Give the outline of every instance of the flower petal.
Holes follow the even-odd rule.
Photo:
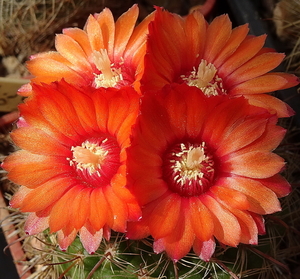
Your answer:
[[[192,197],[189,199],[190,213],[191,223],[195,234],[197,239],[201,242],[205,242],[210,240],[213,234],[214,230],[214,222],[211,215],[210,211],[207,208],[200,200],[198,197]]]
[[[94,254],[95,252],[98,248],[102,240],[103,233],[103,229],[100,230],[95,233],[91,233],[86,227],[82,227],[80,230],[80,239],[86,251],[90,254]]]
[[[259,214],[270,214],[281,210],[280,204],[275,193],[266,187],[262,185],[259,181],[242,177],[229,177],[222,179],[222,183],[223,187],[228,187],[226,188],[234,189],[242,193],[247,196],[249,202],[250,208],[249,206],[249,211]]]
[[[202,241],[196,238],[193,245],[193,249],[196,255],[199,256],[200,259],[206,262],[208,262],[212,256],[215,250],[216,244],[213,238],[210,239],[206,241]]]
[[[224,207],[213,198],[208,195],[203,195],[199,198],[203,203],[210,211],[214,224],[214,235],[220,242],[224,244],[236,247],[240,241],[241,233],[241,228],[237,219],[237,218]]]
[[[177,224],[180,213],[181,205],[181,201],[180,197],[176,194],[170,194],[164,199],[160,201],[152,212],[149,218],[149,223],[150,231],[152,232],[152,236],[157,239],[164,237],[168,235],[172,232]]]
[[[254,151],[246,153],[240,155],[236,155],[231,157],[222,163],[222,171],[252,178],[267,178],[272,176],[281,171],[285,164],[284,159],[276,154],[270,152],[258,151]]]

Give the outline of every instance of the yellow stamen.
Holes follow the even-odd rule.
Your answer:
[[[94,49],[92,56],[93,61],[99,71],[101,71],[101,74],[95,76],[94,84],[96,88],[103,87],[107,88],[116,86],[119,81],[123,80],[122,74],[121,73],[121,69],[117,69],[112,66],[114,66],[111,62],[108,56],[107,50],[105,49],[100,49],[100,51],[95,51]]]
[[[101,166],[101,165],[105,159],[108,153],[108,151],[103,149],[104,148],[96,144],[86,141],[80,146],[73,147],[72,146],[71,151],[73,151],[73,159],[68,158],[70,165],[72,165],[76,164],[76,168],[80,170],[88,169],[86,170],[91,174],[96,173],[94,172],[100,173],[96,170],[102,167]]]

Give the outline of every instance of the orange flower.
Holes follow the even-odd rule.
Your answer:
[[[133,89],[129,87],[118,90],[113,88],[85,88],[81,91],[63,81],[47,85],[33,85],[33,98],[20,106],[20,112],[23,118],[18,129],[12,132],[12,140],[22,149],[4,159],[3,168],[8,171],[8,178],[18,184],[22,185],[20,189],[12,198],[10,205],[15,208],[19,208],[23,212],[31,212],[26,222],[25,229],[27,233],[31,235],[40,232],[49,227],[51,232],[58,232],[58,241],[61,249],[65,250],[74,239],[78,231],[85,249],[92,254],[98,247],[101,241],[103,233],[108,238],[111,229],[121,232],[126,232],[126,221],[140,218],[141,211],[135,199],[126,187],[126,149],[129,145],[131,128],[136,119],[139,105],[139,96]]]
[[[200,88],[207,96],[222,95],[243,96],[248,99],[250,103],[256,106],[264,107],[273,112],[277,112],[279,117],[286,117],[293,114],[292,109],[280,100],[267,94],[261,94],[298,85],[298,79],[293,75],[282,73],[268,73],[280,64],[285,55],[268,48],[263,48],[266,36],[264,35],[257,37],[247,35],[249,28],[245,24],[232,30],[232,24],[227,15],[221,15],[208,24],[200,12],[195,12],[189,15],[184,19],[161,9],[157,9],[154,20],[149,25],[149,39],[147,43],[147,54],[145,58],[145,73],[141,81],[143,91],[161,89],[165,84],[176,83],[183,83]]]
[[[177,261],[187,254],[193,246],[194,252],[202,259],[208,262],[215,249],[215,238],[221,243],[231,246],[236,246],[240,243],[257,244],[257,235],[264,232],[264,223],[261,215],[268,214],[281,210],[278,198],[286,195],[291,191],[288,182],[278,174],[284,166],[284,160],[270,151],[278,146],[285,133],[284,129],[276,125],[277,117],[264,109],[250,105],[243,97],[230,99],[226,96],[218,96],[207,98],[196,88],[183,84],[168,86],[158,92],[146,94],[142,100],[141,113],[137,121],[131,145],[128,150],[128,159],[129,187],[140,203],[143,214],[140,222],[129,222],[127,237],[133,239],[140,239],[151,234],[154,239],[154,251],[158,253],[165,250],[172,260]]]
[[[148,23],[153,19],[153,14],[149,16],[135,28],[135,26],[139,11],[137,5],[134,5],[115,22],[112,13],[107,7],[100,14],[90,15],[83,30],[76,28],[68,28],[63,30],[63,34],[58,34],[55,41],[57,52],[50,52],[33,55],[27,65],[30,72],[36,77],[31,80],[35,83],[48,83],[59,80],[63,78],[68,82],[75,85],[84,86],[92,86],[96,88],[103,87],[113,87],[120,88],[127,85],[132,85],[139,92],[140,79],[144,69],[143,62],[145,51],[146,36],[148,31]],[[30,86],[21,87],[19,94],[26,96],[31,94]]]

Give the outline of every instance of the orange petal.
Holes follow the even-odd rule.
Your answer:
[[[86,23],[85,28],[91,47],[92,51],[93,50],[99,51],[101,49],[105,49],[105,46],[103,41],[102,30],[99,24],[96,19],[93,15],[90,15]]]
[[[267,178],[272,176],[281,171],[285,164],[284,159],[274,153],[261,151],[254,151],[238,155],[234,155],[230,157],[230,158],[223,162],[222,167],[222,171],[242,176],[253,178]]]
[[[239,26],[237,27],[232,30],[230,37],[221,51],[217,54],[216,58],[212,61],[209,61],[217,68],[219,68],[229,56],[233,54],[246,37],[246,36],[249,31],[248,24],[243,24],[245,25]]]
[[[126,228],[126,223],[128,219],[128,208],[125,202],[118,197],[110,186],[107,186],[103,191],[106,201],[112,213],[112,216],[113,220],[111,220],[112,225],[111,226],[112,229],[118,232],[125,232]]]
[[[164,237],[170,234],[174,229],[177,223],[180,214],[181,204],[181,198],[176,194],[170,194],[164,199],[159,201],[159,202],[155,208],[152,212],[151,216],[149,218],[149,226],[152,236],[157,239]]]
[[[185,54],[184,60],[186,64],[191,66],[195,64],[195,59],[203,57],[204,48],[205,46],[205,42],[206,41],[201,38],[206,38],[207,34],[207,23],[202,13],[196,12],[190,14],[186,17],[184,29],[185,29],[186,39],[185,43],[189,47],[189,51]],[[199,65],[199,61],[197,61],[198,63]]]
[[[239,210],[234,208],[229,205],[227,208],[238,220],[239,224],[241,228],[241,235],[240,242],[242,243],[256,245],[258,244],[258,229],[255,222],[252,217],[248,212]]]
[[[232,208],[242,210],[248,210],[250,206],[247,197],[242,193],[236,190],[223,187],[222,188],[222,184],[219,184],[219,186],[214,186],[209,189],[209,191],[215,199],[230,206]]]
[[[266,179],[258,180],[257,181],[271,190],[280,198],[281,197],[287,196],[291,191],[291,186],[287,180],[285,178],[278,174],[277,174],[272,177]]]
[[[265,42],[266,36],[267,35],[262,35],[257,37],[253,36],[247,36],[246,38],[240,45],[237,49],[221,66],[218,70],[218,74],[221,78],[226,77],[246,62],[256,55],[263,46]]]
[[[53,204],[57,201],[61,199],[61,198],[70,188],[74,182],[68,177],[63,177],[61,178],[53,179],[48,181],[35,189],[29,192],[24,199],[21,209],[24,212],[37,212],[43,210]]]
[[[147,37],[148,31],[148,26],[150,22],[154,19],[155,13],[155,12],[150,13],[147,17],[143,19],[143,21],[136,26],[130,38],[125,51],[124,56],[124,60],[130,59],[132,57],[136,56],[137,50],[142,48],[142,46],[146,44]],[[144,49],[140,55],[141,59],[145,54],[145,48],[142,49]],[[140,59],[140,64],[142,62]]]
[[[93,101],[90,96],[82,91],[72,86],[66,84],[60,83],[58,86],[58,90],[67,97],[70,101],[72,105],[76,115],[78,118],[81,125],[86,132],[87,133],[92,133],[98,130],[98,128],[96,120],[95,109]],[[90,92],[87,90],[93,90],[89,87],[84,89],[85,91]],[[72,96],[72,98],[69,97]],[[98,89],[101,90],[103,89]]]
[[[87,59],[87,57],[85,53],[81,47],[75,40],[68,36],[63,34],[57,34],[55,40],[55,45],[58,52],[70,62],[72,63],[71,68],[76,71],[81,73],[82,76],[89,75],[92,71],[92,69],[90,64]]]
[[[259,107],[265,108],[272,113],[276,113],[278,117],[289,117],[295,114],[292,108],[284,102],[272,96],[265,94],[250,94],[252,95],[245,94],[244,97],[247,98],[250,104]]]
[[[269,53],[264,53],[260,55],[253,58],[241,66],[232,73],[223,79],[224,86],[227,84],[230,85],[225,88],[229,87],[229,88],[235,85],[243,82],[257,77],[266,73],[278,66],[282,61],[284,57],[284,54],[271,52]]]
[[[67,28],[63,29],[63,34],[68,36],[78,43],[84,52],[88,59],[92,52],[92,50],[88,37],[87,33],[81,29],[77,28]]]
[[[55,139],[49,136],[49,135],[38,129],[30,127],[25,127],[23,128],[19,128],[11,133],[11,136],[15,144],[21,148],[33,153],[37,154],[46,155],[50,155],[63,156],[70,157],[70,150],[66,147],[61,144]]]
[[[182,199],[181,210],[182,214],[179,214],[179,218],[176,226],[174,229],[173,233],[163,238],[158,239],[154,241],[153,248],[156,253],[159,253],[165,250],[169,257],[175,262],[176,262],[186,255],[190,251],[194,241],[195,237],[190,220],[190,215],[188,203],[188,199]]]
[[[77,222],[71,218],[72,214],[73,206],[73,201],[79,192],[80,194],[81,186],[82,185],[73,185],[72,187],[68,189],[68,191],[62,194],[60,198],[56,201],[50,213],[49,223],[50,231],[53,232],[59,231],[65,227],[68,227],[68,230],[71,231],[74,229],[74,223],[72,222]]]
[[[229,177],[222,179],[221,183],[222,183],[223,187],[228,187],[226,188],[234,189],[242,193],[247,196],[249,202],[250,208],[249,206],[249,211],[259,214],[270,214],[281,210],[280,204],[275,193],[266,187],[262,185],[259,181],[242,177]]]
[[[193,197],[189,199],[190,213],[191,223],[195,234],[197,239],[202,242],[202,241],[205,242],[210,240],[213,234],[214,230],[214,225],[212,217],[209,211],[197,197]]]
[[[107,210],[108,205],[105,198],[103,193],[102,188],[96,188],[91,192],[90,201],[90,215],[89,220],[92,227],[97,231],[99,231],[105,224],[107,220],[108,219],[113,217],[108,215],[109,213],[108,208]]]
[[[72,228],[73,227],[78,230],[82,228],[90,214],[90,210],[94,209],[92,208],[93,204],[91,202],[90,197],[92,190],[92,188],[86,188],[86,186],[82,185],[81,187],[82,189],[78,191],[76,195],[72,200],[72,205],[70,215],[70,224],[72,224]]]
[[[138,16],[139,10],[137,5],[135,4],[126,12],[121,15],[118,19],[115,24],[115,38],[114,57],[114,61],[118,61],[123,55],[126,47],[134,29]]]
[[[101,13],[97,14],[94,15],[100,27],[102,34],[104,49],[107,49],[108,54],[111,59],[113,56],[114,45],[115,35],[115,24],[113,15],[109,8],[105,8]]]
[[[50,179],[54,177],[60,176],[70,172],[70,168],[67,162],[63,163],[57,157],[57,163],[53,164],[54,157],[50,156],[42,156],[30,153],[24,150],[20,150],[12,154],[6,158],[2,166],[5,169],[9,172],[7,176],[9,179],[18,184],[26,186],[29,188],[34,188],[44,183]]]
[[[63,76],[66,81],[71,82],[76,85],[80,85],[86,83],[85,79],[79,73],[72,69],[67,65],[63,63],[55,61],[55,60],[47,58],[37,58],[27,62],[27,66],[30,72],[34,75],[39,77],[39,79],[34,79],[35,81],[39,81],[43,82],[43,78],[46,77],[48,83],[55,81],[59,81]],[[42,77],[41,75],[42,72]]]
[[[237,218],[212,197],[208,195],[201,195],[200,199],[208,209],[209,209],[214,222],[214,235],[222,244],[233,246],[237,246],[240,240],[241,234],[241,228],[237,219]]]
[[[204,59],[209,62],[212,62],[220,52],[225,46],[231,35],[232,28],[232,24],[228,16],[229,15],[222,15],[217,17],[210,23],[210,24],[207,29],[207,35],[205,39],[206,42],[204,51],[203,58]]]
[[[138,108],[139,100],[138,95],[130,88],[112,95],[113,96],[108,103],[109,105],[108,111],[109,115],[108,117],[107,128],[110,134],[117,135],[120,127],[123,123],[132,109],[137,117],[138,112]],[[127,137],[130,132],[132,126],[135,122],[135,120],[133,117],[132,123],[127,126]],[[129,95],[136,96],[133,98]]]
[[[64,135],[70,138],[74,141],[80,141],[80,137],[77,132],[81,130],[79,119],[74,114],[76,115],[75,109],[71,107],[68,101],[62,94],[58,93],[54,95],[46,94],[42,94],[37,97],[38,99],[39,110],[40,110],[44,118],[49,122],[48,126],[53,126]],[[66,113],[71,112],[71,115]],[[74,123],[76,120],[76,124]]]
[[[271,92],[295,86],[298,84],[298,80],[296,76],[283,73],[266,73],[268,74],[251,79],[239,84],[233,88],[230,89],[230,94],[233,95],[246,94],[244,95],[253,94],[259,94]]]
[[[220,137],[219,142],[218,141],[219,146],[217,150],[215,151],[215,155],[220,157],[224,155],[238,150],[252,143],[256,140],[260,138],[265,131],[268,120],[268,115],[264,118],[259,119],[255,114],[254,117],[249,116],[248,119],[243,119],[244,121],[235,125],[234,127],[230,129],[231,131]]]
[[[24,118],[26,122],[29,126],[32,126],[41,130],[46,133],[51,137],[56,139],[62,144],[73,146],[74,144],[74,140],[69,138],[47,121],[41,112],[40,109],[32,109],[35,108],[39,108],[38,98],[34,98],[34,100],[27,101],[27,102],[21,105],[19,105],[19,109],[21,114]],[[36,93],[36,90],[33,91]]]

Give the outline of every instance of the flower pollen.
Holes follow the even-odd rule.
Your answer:
[[[100,168],[103,163],[108,153],[109,152],[102,147],[97,144],[93,143],[88,142],[90,141],[84,141],[81,146],[72,147],[71,150],[73,153],[73,159],[68,159],[70,163],[70,165],[76,164],[76,168],[82,171],[82,170],[86,169],[89,173],[90,174],[92,174],[96,172],[99,174],[100,173],[96,170]],[[103,143],[108,140],[107,139],[102,141],[102,143]]]
[[[120,68],[115,68],[113,62],[112,64],[110,60],[106,49],[100,49],[100,51],[95,51],[94,49],[92,56],[94,63],[99,71],[101,71],[101,73],[99,74],[95,74],[94,86],[97,88],[102,87],[106,88],[111,87],[115,87],[119,82],[123,80],[123,77]]]
[[[203,142],[199,145],[187,143],[176,144],[172,151],[168,152],[167,159],[165,162],[165,171],[166,177],[172,190],[183,196],[189,197],[192,196],[196,196],[204,193],[209,188],[214,177],[215,170],[214,169],[214,162],[211,157],[206,151],[205,143]]]
[[[209,97],[211,96],[215,96],[225,94],[226,92],[223,87],[222,80],[217,74],[217,70],[215,66],[211,63],[207,63],[207,61],[202,59],[198,67],[198,70],[195,69],[195,66],[188,77],[184,75],[181,76],[182,80],[186,82],[189,86],[194,86],[202,90],[205,95]]]

